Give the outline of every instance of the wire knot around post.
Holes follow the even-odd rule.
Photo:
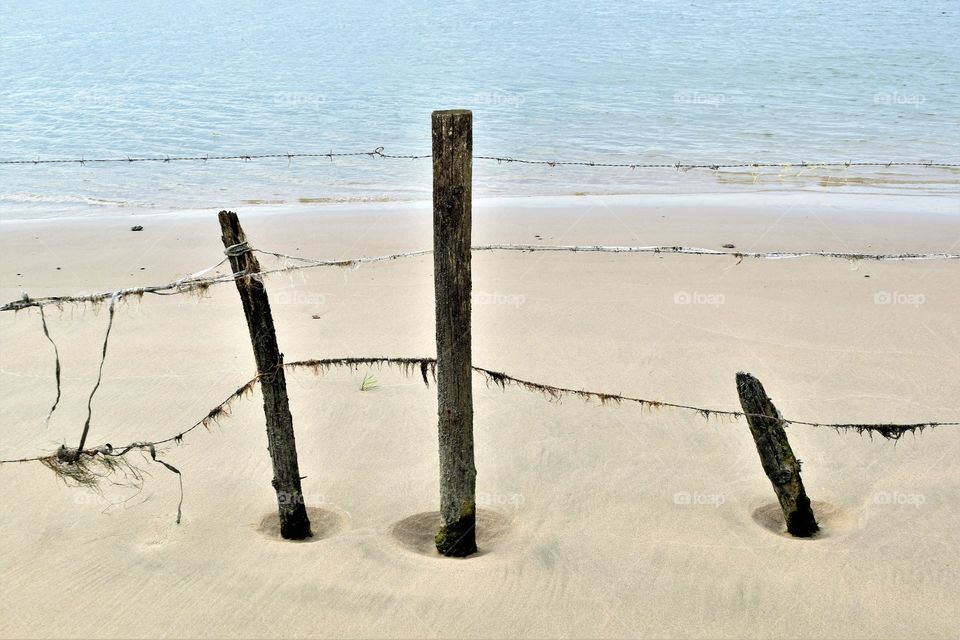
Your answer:
[[[254,251],[247,241],[243,242],[231,245],[224,250],[225,255],[229,257],[235,257]]]

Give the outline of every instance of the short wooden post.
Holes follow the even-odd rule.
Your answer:
[[[784,423],[779,412],[767,395],[761,383],[750,374],[741,372],[735,376],[741,405],[746,416],[763,468],[773,487],[783,512],[789,533],[798,537],[810,537],[819,530],[800,475],[800,465],[793,453],[784,429]]]
[[[260,266],[247,242],[236,213],[220,210],[219,215],[223,241],[233,272],[249,274],[235,280],[241,298],[256,361],[264,405],[268,443],[274,474],[272,484],[277,494],[281,536],[286,539],[304,539],[312,535],[302,493],[292,418],[289,407],[282,356],[278,347],[269,301],[263,282],[259,276]]]
[[[433,111],[432,121],[434,263],[437,357],[437,389],[438,395],[441,516],[442,524],[435,538],[436,549],[445,556],[463,557],[476,552],[475,524],[476,520],[472,389],[471,319],[472,112],[468,110]]]

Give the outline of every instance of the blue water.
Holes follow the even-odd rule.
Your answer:
[[[960,5],[956,0],[730,1],[576,2],[572,0],[453,2],[251,2],[216,0],[191,2],[56,2],[13,0],[0,4],[0,159],[14,159],[361,151],[383,146],[387,152],[429,154],[431,110],[464,106],[475,113],[475,154],[625,162],[699,162],[859,160],[960,162]],[[430,161],[297,159],[89,166],[0,166],[0,217],[106,213],[143,207],[158,210],[283,202],[429,198]],[[693,171],[528,167],[477,162],[474,186],[478,195],[670,191],[720,188],[823,186],[823,170],[801,178]],[[866,184],[936,188],[957,179],[957,173],[923,170],[874,172]]]

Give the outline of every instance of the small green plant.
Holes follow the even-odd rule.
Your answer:
[[[360,387],[360,391],[367,391],[376,388],[378,384],[378,380],[370,374],[366,373]]]

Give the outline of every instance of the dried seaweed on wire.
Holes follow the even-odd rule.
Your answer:
[[[738,419],[746,415],[740,411],[723,410],[628,396],[613,393],[561,387],[522,379],[502,372],[474,366],[473,370],[483,376],[488,383],[505,390],[508,385],[539,393],[552,401],[560,401],[566,396],[572,396],[587,400],[597,400],[602,405],[610,403],[632,403],[648,409],[670,408],[693,412],[709,421],[712,417],[723,416]],[[419,368],[425,384],[427,384],[427,371],[435,372],[436,362],[435,358],[392,358],[377,356],[365,357],[333,358],[292,362],[285,365],[292,368],[305,367],[320,373],[334,367],[345,366],[355,368],[361,365],[398,366],[405,375],[409,375]],[[960,426],[960,422],[929,422],[902,424],[880,423],[876,424],[832,423],[821,423],[783,418],[785,423],[803,426],[831,428],[839,431],[854,431],[861,435],[865,433],[869,435],[877,434],[886,439],[897,440],[906,433],[921,432],[925,429],[946,426]]]
[[[109,319],[102,346],[101,360],[99,366],[97,379],[95,384],[89,395],[87,405],[87,416],[76,453],[78,460],[83,449],[89,432],[92,416],[92,404],[93,398],[100,386],[102,379],[103,369],[106,358],[109,339],[113,324],[115,313],[115,306],[117,298],[115,297],[111,299],[109,310]]]
[[[183,493],[183,482],[181,472],[175,467],[157,457],[155,445],[149,443],[149,452],[152,459],[162,465],[169,470],[177,474],[179,482],[180,493],[180,497],[177,509],[176,524],[180,524],[182,515]]]
[[[152,442],[135,442],[115,450],[109,445],[80,452],[62,446],[57,454],[16,459],[0,460],[0,464],[39,461],[57,472],[58,476],[85,486],[96,483],[118,468],[102,459],[115,460],[136,449],[154,451],[155,446],[172,442],[180,443],[185,435],[201,426],[205,427],[227,413],[232,402],[250,392],[259,380],[259,375],[244,384],[190,427],[164,439]],[[570,395],[586,400],[594,399],[602,403],[633,403],[649,408],[670,408],[691,411],[708,420],[714,416],[727,416],[736,419],[746,416],[743,412],[714,409],[627,396],[619,394],[561,387],[522,379],[505,373],[474,366],[474,371],[480,374],[491,384],[505,390],[508,385],[539,393],[551,400],[559,401],[564,397]],[[282,366],[292,368],[305,368],[321,373],[335,367],[350,367],[355,369],[361,365],[396,366],[407,376],[419,371],[424,382],[428,387],[427,372],[435,376],[436,362],[435,358],[397,358],[377,356],[318,359],[290,362]],[[903,424],[881,423],[820,423],[782,418],[787,424],[836,429],[838,432],[849,431],[870,435],[877,434],[886,439],[897,440],[905,434],[945,426],[960,426],[960,421],[934,421]],[[72,456],[77,466],[72,468],[59,463],[69,461]],[[95,463],[90,463],[99,453],[103,457]],[[162,461],[157,460],[175,472],[180,473]]]
[[[50,419],[58,406],[61,398],[61,363],[58,348],[56,343],[52,338],[47,323],[43,307],[41,305],[39,309],[44,335],[51,344],[53,348],[55,357],[55,369],[56,397],[44,421],[45,424],[49,424]]]
[[[419,371],[426,386],[429,386],[426,372],[434,370],[436,360],[428,358],[399,358],[377,357],[365,357],[349,358],[314,359],[298,361],[283,364],[286,369],[307,368],[318,374],[323,373],[333,368],[346,367],[356,370],[361,366],[376,366],[381,369],[384,365],[399,367],[406,376]]]
[[[62,444],[55,454],[12,460],[1,460],[0,464],[38,461],[52,471],[69,486],[84,487],[102,494],[101,484],[105,482],[115,486],[142,488],[144,471],[131,463],[126,456],[133,451],[146,451],[154,461],[178,475],[180,491],[176,522],[181,523],[184,496],[182,474],[177,467],[157,457],[156,446],[169,443],[181,443],[184,435],[202,426],[206,427],[213,421],[226,414],[231,403],[249,393],[260,379],[254,378],[240,387],[193,425],[167,438],[152,442],[140,441],[116,448],[109,444],[83,450],[69,448]]]
[[[143,471],[133,464],[126,457],[110,455],[108,445],[79,454],[77,450],[62,445],[56,453],[37,459],[68,486],[88,488],[102,495],[102,482],[115,486],[134,487],[141,490],[143,483]]]

